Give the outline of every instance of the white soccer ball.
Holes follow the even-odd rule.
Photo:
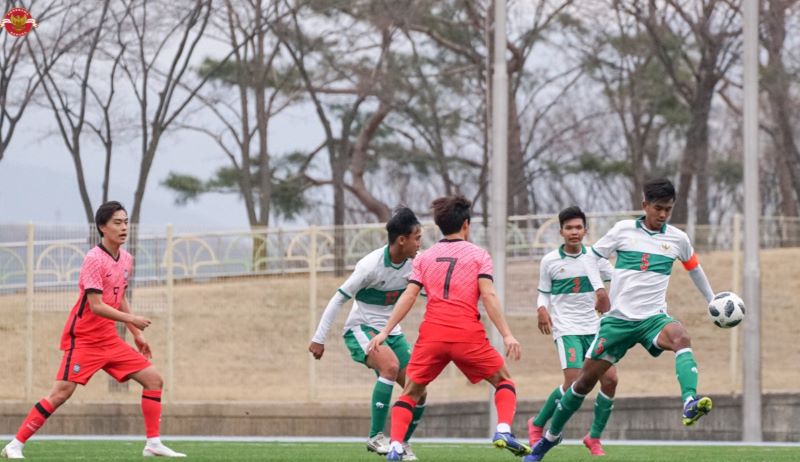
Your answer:
[[[743,320],[745,313],[745,307],[741,298],[733,292],[719,292],[708,305],[708,312],[715,325],[722,328],[731,328],[737,325]]]

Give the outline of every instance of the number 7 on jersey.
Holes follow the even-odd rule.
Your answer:
[[[449,264],[446,275],[444,287],[443,299],[449,299],[449,291],[450,283],[453,271],[458,259],[454,257],[439,257],[435,259],[438,262],[446,262]]]

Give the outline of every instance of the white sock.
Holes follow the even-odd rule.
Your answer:
[[[498,423],[496,427],[496,431],[500,433],[509,433],[511,432],[510,425],[505,423]]]
[[[390,445],[390,452],[393,448],[398,454],[402,454],[404,451],[403,447],[401,442],[393,441],[392,441]]]
[[[24,446],[26,444],[20,441],[16,438],[15,438],[9,443],[12,447],[23,448]]]
[[[545,435],[545,437],[548,441],[552,442],[556,442],[558,439],[560,435],[554,435],[548,430]]]
[[[157,446],[162,444],[160,437],[154,437],[152,438],[147,438],[146,443],[149,446]]]

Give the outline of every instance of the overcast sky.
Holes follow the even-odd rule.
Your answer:
[[[73,161],[57,132],[52,112],[39,107],[31,107],[25,114],[0,165],[0,224],[15,223],[81,223],[85,219],[77,184]],[[201,135],[173,131],[162,140],[150,173],[142,211],[142,223],[152,225],[171,223],[180,229],[248,228],[245,208],[237,196],[214,194],[202,196],[199,202],[192,202],[185,206],[175,206],[173,193],[160,184],[171,171],[194,174],[205,179],[227,160],[216,145]],[[270,150],[275,153],[314,147],[321,141],[322,133],[314,113],[301,107],[277,116],[270,124]],[[112,162],[110,198],[122,201],[130,210],[138,176],[140,158],[138,152],[139,140],[118,148]],[[98,145],[86,142],[81,145],[85,151],[84,166],[94,207],[99,206],[102,190],[103,153]]]

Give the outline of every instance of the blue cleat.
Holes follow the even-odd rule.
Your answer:
[[[554,447],[559,444],[562,440],[562,436],[560,434],[558,438],[555,442],[549,441],[546,437],[542,437],[534,446],[530,455],[529,455],[524,458],[524,462],[537,462],[542,460],[547,452]]]
[[[711,398],[703,396],[705,397],[692,399],[685,404],[684,408],[682,421],[685,426],[691,426],[701,417],[705,415],[711,411],[713,406]]]
[[[507,433],[495,432],[492,442],[495,447],[499,449],[507,449],[516,456],[524,456],[531,453],[530,447],[517,440],[513,434]]]
[[[386,458],[387,461],[402,461],[404,458],[404,453],[398,452],[395,448],[391,448],[389,452],[387,453]]]

